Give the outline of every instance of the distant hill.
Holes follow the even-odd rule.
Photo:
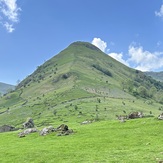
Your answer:
[[[0,94],[4,94],[11,90],[12,90],[16,87],[13,85],[12,85],[0,82]]]
[[[159,81],[163,82],[163,71],[159,72],[145,72],[146,75],[150,76],[156,80]]]
[[[86,42],[74,42],[65,49],[41,65],[30,75],[21,82],[19,84],[16,88],[16,90],[4,96],[0,100],[0,113],[0,123],[20,125],[27,117],[32,117],[37,125],[47,125],[54,121],[57,123],[61,122],[63,123],[68,121],[79,122],[83,120],[90,119],[104,119],[106,118],[111,119],[115,118],[115,114],[120,114],[124,112],[130,112],[135,110],[139,110],[149,113],[149,111],[153,112],[157,112],[160,105],[158,104],[151,107],[147,104],[151,104],[154,101],[163,103],[162,92],[163,88],[163,84],[147,76],[142,72],[128,67],[117,61],[103,52],[95,46]],[[148,100],[148,103],[144,102]],[[125,101],[127,101],[127,105]]]

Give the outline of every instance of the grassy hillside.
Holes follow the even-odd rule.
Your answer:
[[[67,121],[72,122],[80,122],[86,119],[93,119],[97,118],[102,120],[107,119],[114,119],[116,114],[122,114],[124,111],[128,113],[132,111],[142,111],[146,114],[152,113],[156,115],[162,111],[163,96],[162,95],[163,83],[154,80],[146,76],[141,72],[130,68],[113,59],[93,45],[85,42],[75,42],[55,56],[37,68],[37,70],[30,75],[17,86],[16,90],[4,96],[0,100],[0,114],[0,124],[12,124],[20,127],[27,117],[32,117],[38,126],[49,124],[54,122],[63,122]]]
[[[2,95],[14,89],[15,87],[15,86],[8,84],[0,82],[0,94]]]
[[[127,121],[126,123],[120,123],[117,121],[107,121],[97,122],[87,125],[82,125],[74,123],[69,124],[69,127],[74,130],[74,134],[67,136],[62,136],[60,137],[56,136],[56,133],[52,133],[46,136],[41,136],[37,133],[35,133],[28,135],[24,138],[18,138],[17,134],[18,131],[14,132],[4,133],[0,134],[1,143],[0,154],[0,161],[4,163],[11,162],[15,163],[19,162],[23,163],[28,162],[32,162],[36,163],[45,162],[52,163],[56,162],[61,163],[99,163],[103,162],[116,163],[114,162],[129,163],[133,162],[140,163],[148,163],[159,162],[163,161],[163,152],[162,139],[163,131],[161,130],[162,126],[162,121],[159,121],[154,118],[146,118],[142,119],[139,119]],[[52,124],[56,127],[56,123]]]

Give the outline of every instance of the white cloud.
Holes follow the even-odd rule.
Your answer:
[[[155,15],[159,17],[162,17],[163,19],[163,5],[162,3],[160,10],[161,11],[155,11]]]
[[[128,66],[130,65],[123,59],[123,54],[121,53],[109,53],[108,55],[120,62]]]
[[[134,64],[136,69],[143,71],[149,71],[158,69],[162,67],[163,67],[163,52],[154,52],[152,53],[148,51],[144,51],[143,48],[144,47],[138,46],[140,47],[129,46],[129,50],[128,51],[129,55],[129,59],[127,61],[128,63],[133,64]]]
[[[1,17],[0,15],[1,19],[0,20],[3,25],[9,33],[13,32],[14,31],[13,24],[19,22],[19,11],[21,11],[21,7],[20,9],[17,5],[17,0],[0,0],[0,7]]]
[[[96,46],[101,50],[104,52],[105,52],[107,45],[108,44],[99,38],[94,38],[92,42],[92,44]]]

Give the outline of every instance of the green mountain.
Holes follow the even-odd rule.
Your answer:
[[[155,80],[145,75],[140,71],[132,69],[115,60],[90,43],[84,42],[75,42],[39,67],[30,75],[26,78],[17,86],[16,90],[4,96],[0,100],[0,124],[13,124],[18,126],[22,124],[27,117],[32,117],[37,125],[38,126],[50,124],[55,121],[56,123],[73,122],[80,122],[87,119],[114,119],[116,114],[120,114],[124,112],[141,111],[148,113],[157,113],[159,112],[158,108],[161,108],[161,104],[156,103],[153,107],[148,105],[156,101],[162,103],[163,103],[162,93],[163,83],[155,81]]]
[[[163,71],[159,72],[145,72],[146,75],[150,76],[154,79],[158,81],[159,81],[163,82]]]
[[[15,86],[8,84],[0,82],[0,94],[2,95],[14,89],[15,87]]]

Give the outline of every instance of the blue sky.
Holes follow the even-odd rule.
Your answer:
[[[0,82],[3,82],[16,85],[18,80],[22,80],[33,72],[40,65],[61,51],[74,41],[84,41],[89,42],[97,46],[107,54],[130,67],[145,71],[163,71],[163,0],[81,0],[0,0]]]

